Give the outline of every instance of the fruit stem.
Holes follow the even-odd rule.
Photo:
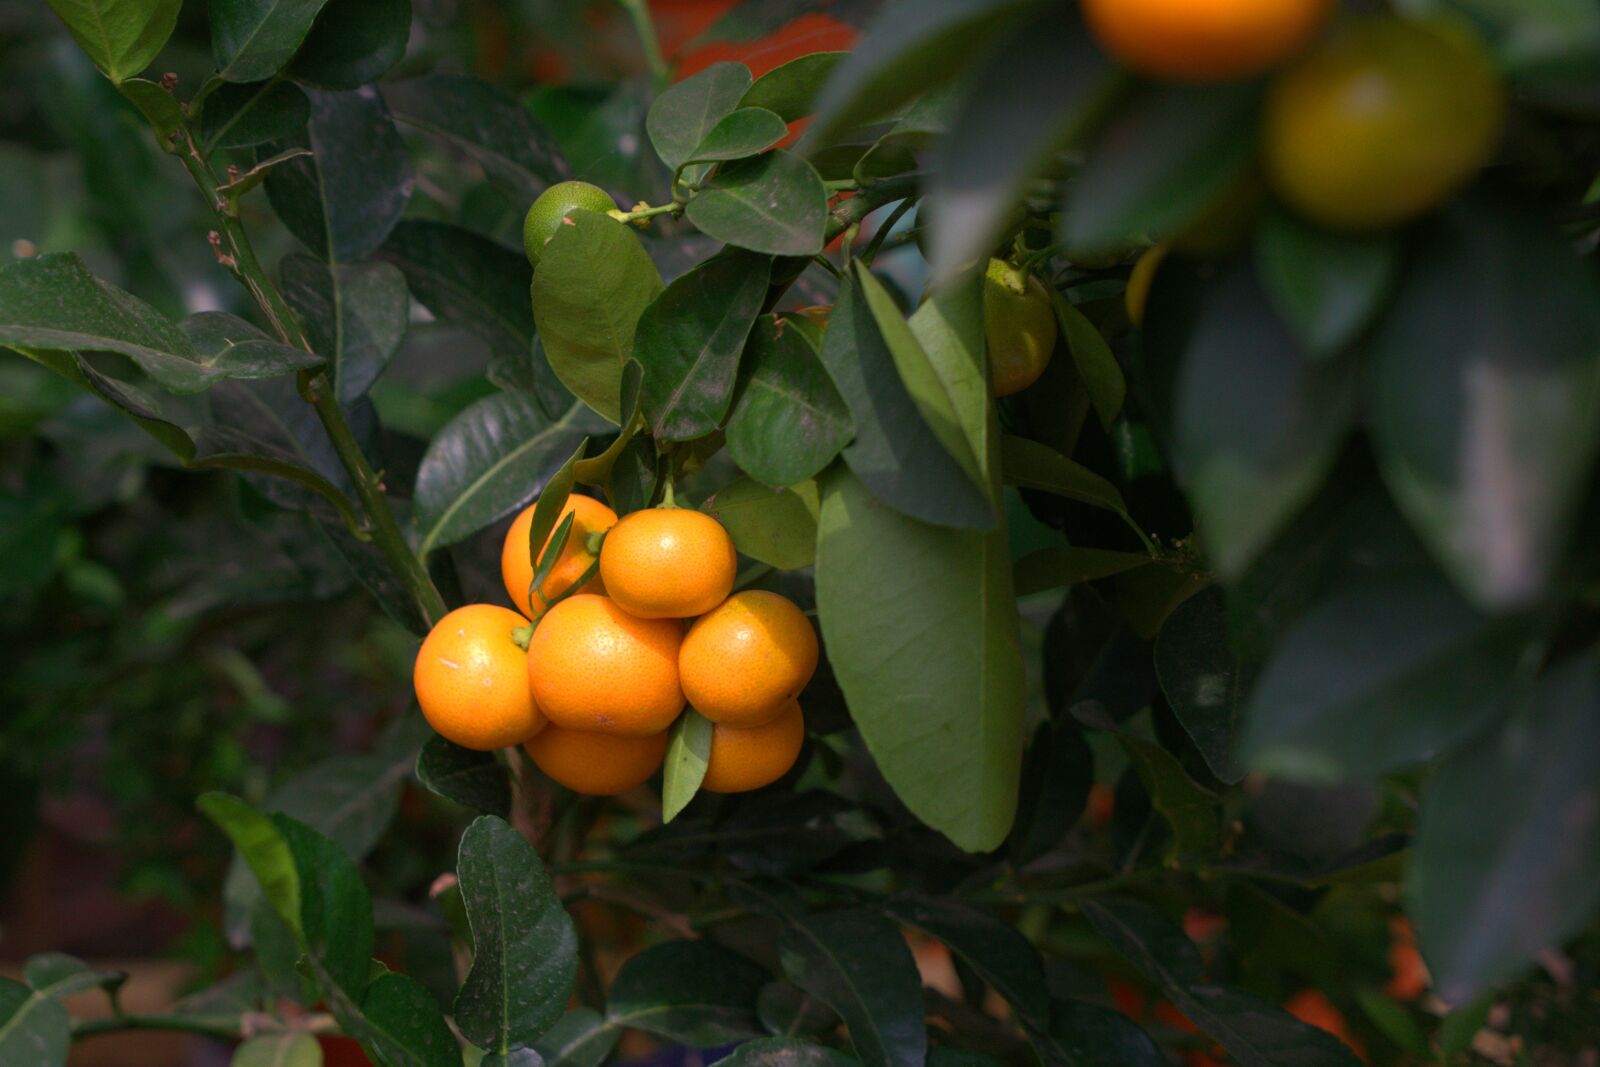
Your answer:
[[[613,210],[608,213],[611,217],[622,223],[637,223],[663,214],[680,212],[685,207],[682,203],[675,202],[652,207],[646,203],[641,201],[639,206],[632,210],[628,211]]]
[[[591,532],[585,539],[584,546],[587,553],[592,556],[598,556],[602,548],[605,536],[605,530]]]
[[[512,641],[520,648],[526,651],[530,643],[535,627],[533,623],[511,629],[510,634]]]
[[[639,39],[655,84],[656,91],[660,92],[670,84],[671,72],[662,52],[652,17],[645,0],[618,0],[631,19],[635,32]]]

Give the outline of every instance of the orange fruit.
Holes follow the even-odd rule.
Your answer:
[[[527,651],[526,679],[544,716],[563,728],[632,736],[647,736],[666,730],[685,705],[676,666],[684,629],[679,621],[636,618],[607,597],[579,593],[555,605],[536,626]]]
[[[803,716],[799,704],[792,700],[777,717],[760,726],[741,728],[715,723],[706,769],[701,788],[712,793],[733,793],[750,791],[770,784],[784,775],[795,764],[805,737]]]
[[[737,727],[757,726],[775,718],[803,690],[816,669],[819,653],[817,636],[811,622],[795,604],[779,594],[760,590],[748,590],[732,595],[692,624],[679,652],[680,681],[689,704],[711,721]]]
[[[1364,1047],[1352,1034],[1342,1013],[1318,990],[1306,988],[1293,995],[1284,1005],[1285,1010],[1303,1022],[1321,1029],[1335,1036],[1365,1062],[1366,1058]]]
[[[1007,396],[1025,389],[1042,374],[1051,357],[1057,337],[1057,324],[1048,291],[1036,277],[1026,275],[1002,260],[991,257],[985,274],[983,312],[990,371],[996,396]]]
[[[1329,15],[1334,0],[1083,0],[1081,8],[1092,33],[1105,51],[1135,71],[1157,78],[1189,82],[1211,82],[1251,77],[1283,61],[1306,44]]]
[[[1386,994],[1397,1001],[1408,1002],[1416,1000],[1424,994],[1431,984],[1430,974],[1418,949],[1415,932],[1408,920],[1401,916],[1394,916],[1390,922],[1391,939],[1387,954],[1391,976],[1384,989]]]
[[[528,625],[522,615],[500,606],[480,604],[462,607],[447,614],[432,628],[420,647],[414,667],[414,688],[425,719],[439,735],[461,746],[477,750],[488,750],[522,743],[538,732],[545,723],[528,684],[524,652],[512,638],[512,631]]]
[[[1263,138],[1264,158],[1269,181],[1280,196],[1313,221],[1341,230],[1377,229],[1407,221],[1437,204],[1469,179],[1494,154],[1506,109],[1499,75],[1483,46],[1471,35],[1448,24],[1412,22],[1388,15],[1354,19],[1276,80],[1268,97]]]
[[[591,795],[617,795],[643,784],[663,762],[668,742],[668,734],[664,732],[638,737],[569,729],[552,724],[525,744],[525,750],[544,774],[575,792]]]
[[[602,547],[600,575],[609,596],[627,612],[644,619],[686,618],[701,615],[720,604],[731,592],[737,569],[736,553],[730,536],[717,520],[696,510],[669,507],[641,510],[625,516],[610,530]]]
[[[530,262],[537,267],[544,245],[574,211],[585,210],[602,213],[618,210],[614,199],[602,189],[590,183],[579,181],[564,181],[548,187],[531,205],[524,219],[523,232],[524,248]]]
[[[587,550],[586,542],[590,534],[609,530],[617,521],[617,515],[606,504],[586,496],[575,494],[570,496],[545,542],[546,547],[567,513],[574,516],[570,535],[558,559],[546,578],[542,596],[530,593],[535,567],[535,560],[530,550],[529,533],[536,504],[524,509],[511,524],[502,548],[501,568],[504,585],[512,603],[532,619],[547,609],[546,597],[553,598],[561,595],[581,577],[596,558]],[[604,594],[597,574],[581,586],[581,591]]]

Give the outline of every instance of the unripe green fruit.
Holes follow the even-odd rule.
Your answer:
[[[531,263],[537,266],[544,245],[557,231],[564,219],[576,211],[584,210],[605,213],[617,210],[617,205],[611,196],[595,185],[580,181],[565,181],[549,187],[536,199],[528,211],[524,221],[523,236],[525,251]]]

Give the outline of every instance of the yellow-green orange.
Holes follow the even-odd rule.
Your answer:
[[[687,618],[707,613],[729,596],[736,575],[737,557],[730,535],[714,517],[686,508],[654,508],[634,512],[621,519],[607,534],[601,553],[601,576],[610,597],[627,612],[646,619]]]
[[[803,716],[798,702],[790,702],[776,718],[761,726],[740,728],[718,723],[713,726],[713,735],[701,789],[715,793],[739,793],[761,788],[781,778],[794,764],[801,750],[805,736]]]
[[[503,543],[501,565],[503,583],[514,605],[531,618],[543,612],[547,607],[546,598],[556,598],[568,590],[588,569],[597,557],[588,551],[587,542],[590,535],[608,530],[618,520],[615,514],[605,503],[575,493],[569,498],[549,536],[544,540],[547,545],[567,513],[574,516],[570,533],[561,553],[543,584],[543,596],[530,592],[535,566],[529,543],[529,532],[536,505],[529,505],[513,522]],[[579,592],[604,593],[597,574],[584,582]]]
[[[991,378],[996,396],[1012,395],[1031,385],[1043,372],[1051,357],[1057,337],[1057,324],[1048,292],[1040,281],[999,259],[991,259],[985,273],[983,315]]]
[[[664,732],[642,738],[568,729],[551,724],[525,745],[525,750],[544,774],[573,791],[589,795],[617,795],[643,784],[663,762],[669,736]]]
[[[605,213],[617,209],[615,200],[602,189],[590,183],[579,181],[566,181],[550,186],[531,205],[524,219],[523,232],[524,247],[530,262],[537,266],[545,243],[556,233],[558,228],[573,212],[583,210]]]
[[[535,629],[527,651],[526,678],[542,713],[553,723],[565,728],[632,736],[646,736],[666,730],[685,705],[676,667],[684,629],[678,620],[649,620],[630,615],[608,597],[579,593],[554,605]]]
[[[680,681],[689,704],[713,722],[740,727],[756,726],[772,720],[799,696],[816,669],[819,653],[818,639],[810,621],[793,602],[778,594],[761,590],[747,590],[734,594],[693,623],[679,651]]]
[[[525,742],[545,725],[528,684],[524,652],[513,640],[513,631],[528,624],[521,615],[503,607],[480,604],[459,608],[443,617],[424,639],[414,666],[414,689],[425,718],[437,733],[456,744],[476,750],[489,750]]]

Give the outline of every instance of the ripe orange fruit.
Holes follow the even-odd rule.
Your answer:
[[[779,779],[793,766],[800,752],[805,736],[803,716],[799,704],[792,700],[777,717],[758,727],[738,728],[719,723],[715,724],[706,769],[701,788],[712,793],[737,793],[761,788]]]
[[[753,727],[772,720],[799,696],[816,669],[819,654],[818,639],[810,621],[793,602],[778,594],[760,590],[747,590],[732,595],[693,623],[679,651],[680,680],[688,703],[711,721],[737,727]]]
[[[1354,230],[1381,228],[1409,220],[1437,204],[1471,177],[1493,155],[1506,110],[1502,88],[1492,61],[1476,38],[1452,26],[1376,16],[1353,20],[1275,81],[1267,101],[1263,153],[1270,183],[1282,197],[1310,219],[1332,228]]]
[[[605,191],[590,183],[579,181],[566,181],[550,186],[531,205],[524,219],[523,236],[525,251],[531,263],[537,267],[545,243],[555,234],[565,218],[575,211],[584,210],[605,213],[618,209],[615,200]]]
[[[625,515],[608,533],[601,552],[601,577],[609,596],[627,612],[645,619],[686,618],[704,614],[726,599],[732,589],[737,567],[736,553],[730,536],[717,520],[698,511],[682,508],[653,508]]]
[[[1416,1000],[1424,994],[1431,984],[1431,977],[1418,949],[1415,930],[1403,916],[1394,916],[1390,922],[1391,939],[1387,955],[1391,976],[1384,989],[1386,994],[1397,1001],[1408,1002]]]
[[[1043,372],[1051,357],[1057,337],[1057,324],[1048,292],[1038,278],[1024,275],[1003,260],[990,258],[985,276],[983,312],[991,378],[996,396],[1012,395],[1031,385]]]
[[[684,629],[678,620],[647,620],[630,615],[608,597],[580,593],[556,604],[537,625],[527,651],[526,679],[542,712],[554,724],[565,728],[632,736],[647,736],[666,730],[685,705],[676,666]]]
[[[524,652],[512,639],[512,631],[528,624],[520,614],[499,606],[480,604],[455,609],[439,621],[423,641],[414,666],[414,688],[425,719],[439,735],[466,748],[486,750],[522,743],[537,733],[545,723],[528,684]]]
[[[663,762],[668,742],[667,732],[637,737],[568,729],[552,724],[526,743],[525,750],[544,774],[573,791],[589,795],[617,795],[643,784]]]
[[[1285,1010],[1303,1022],[1324,1030],[1340,1040],[1365,1062],[1366,1058],[1364,1046],[1352,1034],[1342,1013],[1318,990],[1306,988],[1293,995],[1284,1005]]]
[[[1130,68],[1153,77],[1175,81],[1210,82],[1252,77],[1284,60],[1306,44],[1331,11],[1333,0],[1083,0],[1081,7],[1089,27],[1103,49]]]
[[[547,546],[566,514],[573,514],[574,518],[569,538],[545,581],[542,596],[530,593],[536,562],[530,550],[529,533],[536,504],[528,506],[513,522],[503,543],[501,566],[503,582],[513,603],[531,619],[547,609],[546,597],[555,598],[563,593],[584,574],[596,557],[587,550],[586,541],[590,534],[607,530],[618,521],[616,514],[606,504],[589,497],[575,494],[570,496],[549,536],[544,542]],[[604,594],[597,574],[581,586],[581,591]]]

